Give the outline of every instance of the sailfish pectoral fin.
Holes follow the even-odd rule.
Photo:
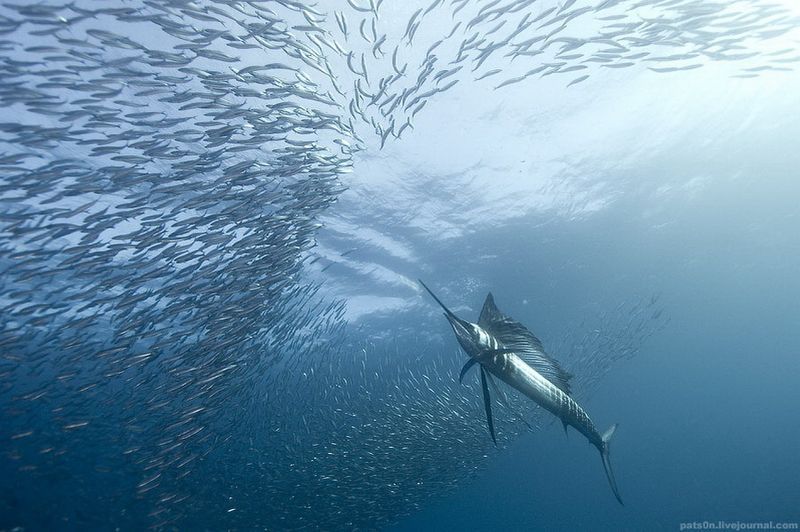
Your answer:
[[[481,366],[480,371],[484,402],[489,430],[494,444],[497,445],[493,421],[491,405],[491,401],[489,393],[485,371]]]
[[[470,369],[477,363],[477,359],[473,358],[470,358],[464,365],[461,370],[459,376],[459,383],[462,383],[464,377],[469,370]]]
[[[469,370],[477,363],[477,359],[471,357],[464,365],[461,370],[459,376],[459,383],[462,383],[464,377]],[[487,353],[494,355],[497,354],[504,354],[509,353],[514,351],[507,349],[499,349],[487,351]],[[495,387],[495,391],[497,390]]]

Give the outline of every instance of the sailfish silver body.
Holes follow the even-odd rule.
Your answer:
[[[481,362],[487,370],[510,386],[519,391],[542,407],[561,419],[565,424],[573,427],[586,437],[589,441],[598,448],[602,446],[602,440],[593,423],[583,408],[571,397],[549,381],[514,353],[501,353],[495,355],[491,355],[486,362]]]
[[[540,340],[522,325],[504,314],[496,307],[491,292],[487,296],[477,324],[461,319],[449,310],[427,286],[419,281],[443,309],[460,345],[470,357],[462,369],[459,380],[475,365],[479,365],[485,407],[490,434],[496,444],[489,385],[502,397],[492,378],[496,377],[523,394],[560,419],[565,429],[570,425],[583,435],[599,451],[610,487],[619,503],[623,504],[611,467],[609,455],[609,443],[618,425],[613,425],[603,434],[599,433],[585,410],[572,398],[569,380],[572,376],[545,352]]]

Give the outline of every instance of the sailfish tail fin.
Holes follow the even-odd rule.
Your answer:
[[[618,502],[624,506],[624,504],[621,498],[612,469],[610,459],[609,443],[618,425],[614,424],[602,434],[602,447],[600,448],[600,452],[605,472],[612,490]]]

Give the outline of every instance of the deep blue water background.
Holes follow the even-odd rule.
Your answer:
[[[796,522],[800,517],[800,463],[796,458],[800,429],[798,390],[800,330],[794,323],[800,312],[799,241],[796,229],[800,188],[796,181],[768,175],[768,166],[758,179],[720,183],[689,208],[667,205],[673,223],[659,235],[638,226],[635,202],[613,214],[598,216],[586,223],[547,231],[551,244],[522,246],[524,258],[513,266],[494,265],[488,275],[498,302],[524,288],[503,283],[512,269],[515,279],[525,267],[531,279],[531,289],[559,314],[569,315],[573,308],[612,292],[620,295],[649,289],[659,292],[671,322],[645,345],[639,356],[616,367],[584,406],[601,429],[613,422],[621,423],[612,444],[612,460],[626,507],[619,507],[608,488],[596,451],[572,430],[566,439],[558,423],[526,436],[495,458],[468,486],[431,505],[393,530],[678,530],[680,523],[697,521]],[[553,325],[546,315],[519,307],[507,311],[545,329]],[[535,280],[553,264],[561,265],[555,286],[540,286]]]

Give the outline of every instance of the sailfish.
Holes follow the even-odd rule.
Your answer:
[[[520,323],[501,312],[497,307],[491,292],[487,296],[477,323],[472,323],[460,318],[447,308],[431,290],[420,280],[419,282],[443,309],[461,347],[470,358],[464,365],[459,376],[460,381],[473,366],[479,365],[484,403],[490,435],[496,444],[489,385],[495,390],[502,401],[502,396],[494,382],[493,376],[517,390],[560,419],[566,432],[568,426],[572,426],[585,437],[600,453],[606,476],[614,495],[619,503],[623,504],[610,463],[609,443],[618,425],[613,425],[601,435],[585,411],[572,397],[569,382],[571,375],[546,353],[540,340]]]

